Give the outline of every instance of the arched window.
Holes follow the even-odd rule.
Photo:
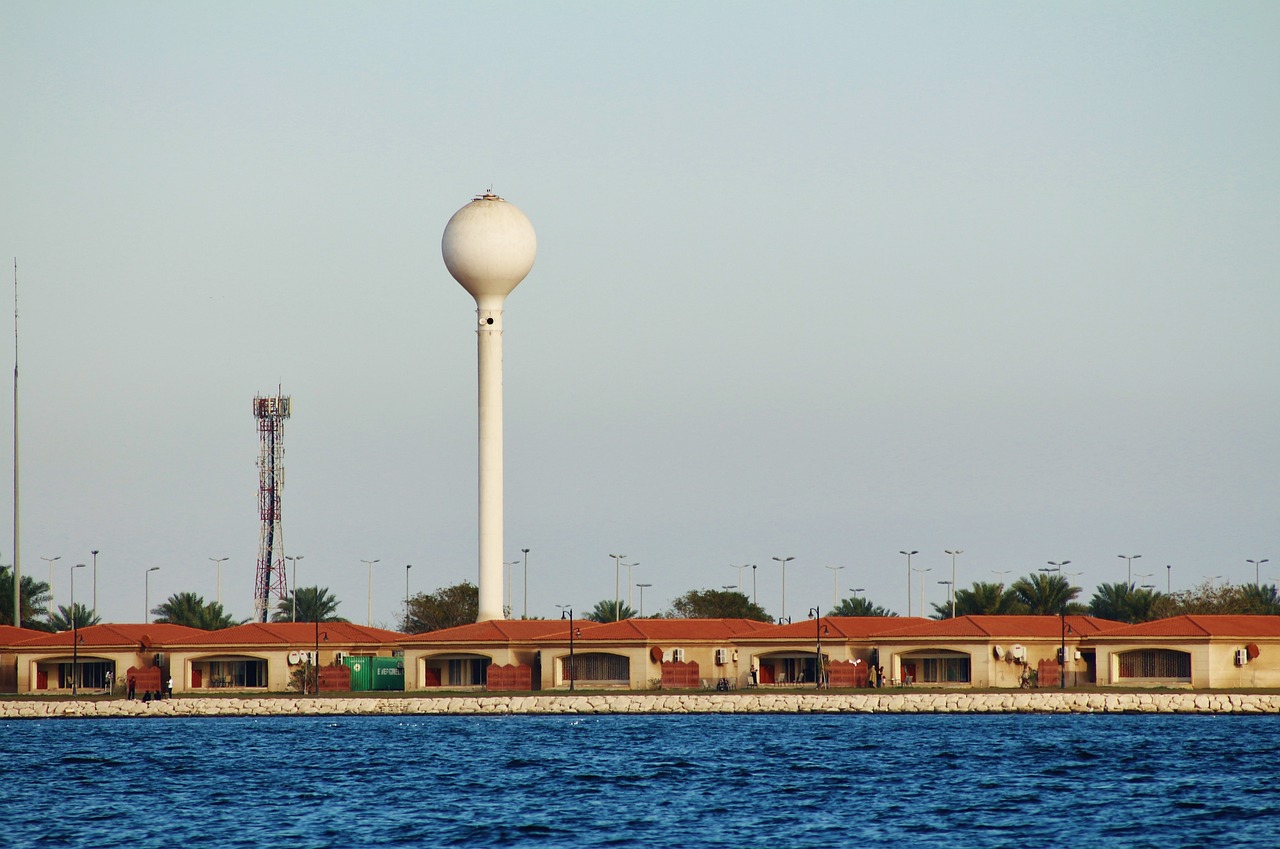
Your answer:
[[[1191,658],[1189,653],[1168,649],[1142,649],[1119,653],[1119,679],[1169,679],[1190,681],[1191,677]]]
[[[561,659],[565,680],[572,678],[579,682],[587,681],[596,682],[613,682],[628,683],[630,679],[629,657],[603,653],[575,653],[573,666],[575,674],[568,674],[569,660],[567,656]]]

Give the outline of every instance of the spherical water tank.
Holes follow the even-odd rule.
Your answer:
[[[497,196],[488,193],[476,198],[453,215],[446,226],[442,240],[443,259],[450,273],[481,305],[498,306],[530,271],[536,256],[536,235],[528,218],[514,205]]]

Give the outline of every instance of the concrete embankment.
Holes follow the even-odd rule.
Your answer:
[[[178,698],[148,703],[124,700],[16,700],[0,702],[0,719],[225,716],[340,715],[664,714],[751,713],[786,714],[821,713],[1125,713],[1280,714],[1280,694],[1194,693],[1075,693],[1044,691],[1021,691],[1005,693],[901,692],[860,694],[780,693],[757,691],[748,693],[632,693],[606,694],[488,695],[445,697],[319,697]]]

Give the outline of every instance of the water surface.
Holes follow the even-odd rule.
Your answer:
[[[735,847],[1280,847],[1280,717],[1155,715],[849,715],[172,718],[174,719],[0,721],[2,846],[189,848],[193,847],[606,846]]]

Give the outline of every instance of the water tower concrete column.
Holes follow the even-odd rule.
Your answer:
[[[479,621],[503,619],[503,548],[504,542],[502,350],[502,309],[506,298],[528,273],[536,256],[536,236],[529,220],[517,207],[487,192],[456,212],[446,226],[442,242],[443,259],[452,276],[474,297],[477,307],[478,403],[478,556]]]

